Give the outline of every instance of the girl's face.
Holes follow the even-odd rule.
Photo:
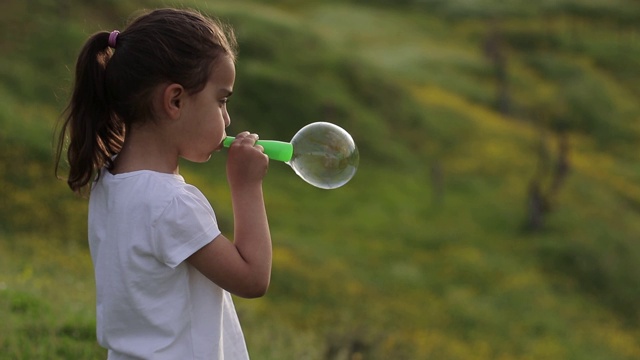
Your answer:
[[[181,131],[181,139],[178,150],[180,156],[190,161],[199,162],[207,161],[213,152],[220,149],[226,134],[225,128],[230,125],[230,119],[227,109],[227,102],[232,93],[235,80],[235,67],[233,61],[225,55],[217,61],[203,90],[188,97],[181,115],[181,120],[183,124]]]

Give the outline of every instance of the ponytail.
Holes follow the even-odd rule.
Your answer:
[[[56,154],[56,176],[60,166],[60,162],[67,137],[69,141],[67,151],[67,157],[69,168],[67,183],[74,192],[82,194],[87,192],[89,185],[101,168],[112,166],[112,159],[121,149],[123,144],[125,127],[122,121],[111,108],[105,85],[107,65],[114,51],[109,46],[109,32],[101,32],[93,35],[85,44],[76,63],[74,90],[69,104],[65,111],[66,117],[59,135]]]

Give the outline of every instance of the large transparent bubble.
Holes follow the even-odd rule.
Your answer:
[[[355,175],[359,162],[359,154],[356,146],[350,134],[338,126],[327,122],[317,122],[308,125],[299,130],[292,139],[293,153],[291,160],[287,162],[302,179],[314,186],[325,189],[333,189],[344,185]]]

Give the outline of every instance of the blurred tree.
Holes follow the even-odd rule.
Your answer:
[[[430,168],[430,174],[432,194],[432,203],[434,206],[438,206],[442,205],[444,198],[445,183],[444,174],[442,163],[440,159],[436,158],[431,161]]]
[[[511,105],[508,82],[508,66],[506,51],[506,44],[503,39],[499,21],[496,17],[489,20],[489,30],[483,45],[485,54],[492,64],[494,69],[496,84],[496,108],[502,115],[510,115]]]
[[[553,133],[557,142],[555,159],[553,159],[547,144],[545,130],[542,130],[541,140],[538,149],[538,163],[536,171],[530,181],[528,190],[527,207],[527,221],[524,227],[530,231],[538,231],[544,228],[546,215],[552,210],[553,202],[557,197],[558,193],[565,181],[570,169],[569,154],[570,150],[568,133],[563,131]]]

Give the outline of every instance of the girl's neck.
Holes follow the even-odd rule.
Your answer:
[[[111,173],[116,174],[142,170],[150,170],[163,173],[179,174],[177,152],[172,148],[170,139],[165,139],[167,138],[151,126],[137,128],[133,131],[127,131],[122,149],[116,158]]]

